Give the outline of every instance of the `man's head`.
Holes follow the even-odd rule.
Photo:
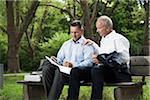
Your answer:
[[[70,27],[70,32],[71,36],[75,42],[76,41],[79,39],[80,39],[80,38],[84,32],[84,30],[80,20],[75,20],[71,22]]]
[[[98,32],[100,36],[105,36],[110,33],[113,29],[113,23],[111,19],[107,16],[102,16],[98,18],[96,24],[97,32]]]

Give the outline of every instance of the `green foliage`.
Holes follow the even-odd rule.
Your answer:
[[[7,52],[7,38],[6,34],[0,33],[0,63],[2,63],[6,64]]]
[[[39,48],[40,52],[39,53],[41,57],[44,57],[46,55],[50,56],[55,55],[55,57],[59,49],[64,42],[70,38],[70,36],[66,33],[55,33],[51,39],[47,39],[49,40],[46,42],[41,43],[39,44]]]
[[[32,55],[30,54],[28,45],[27,41],[26,36],[24,36],[21,42],[21,47],[19,51],[20,58],[21,68],[23,71],[30,71],[37,70],[37,69],[39,66],[40,60],[45,58],[46,55],[50,56],[52,55],[56,55],[59,49],[64,42],[65,41],[69,39],[71,37],[66,33],[60,32],[59,34],[58,32],[54,34],[51,39],[49,38],[48,37],[46,42],[37,43],[39,44],[37,46],[35,42],[33,37],[32,41],[32,45],[34,48],[34,54]]]
[[[5,8],[5,2],[4,1],[0,1],[0,32],[1,32],[1,28],[2,30],[5,29],[6,30],[6,23],[7,21],[6,21],[6,9],[4,9]],[[4,28],[2,29],[2,28]]]
[[[36,70],[40,62],[40,59],[44,58],[45,55],[51,56],[52,55],[56,55],[59,49],[63,42],[70,38],[68,34],[67,34],[69,27],[69,22],[71,18],[70,17],[67,12],[64,12],[61,10],[51,6],[42,6],[40,5],[37,10],[35,16],[33,20],[29,26],[27,32],[30,33],[28,34],[33,33],[30,40],[33,48],[33,54],[31,54],[30,49],[29,50],[27,39],[25,35],[23,37],[20,44],[19,54],[21,65],[20,63],[22,71],[27,71]],[[110,17],[113,19],[114,24],[114,28],[117,32],[122,34],[128,38],[131,44],[130,49],[131,55],[142,55],[142,50],[144,30],[144,23],[141,23],[141,21],[144,21],[145,15],[144,8],[139,8],[138,3],[137,5],[137,0],[120,0],[119,4]],[[1,1],[0,4],[0,61],[5,64],[6,64],[7,56],[7,34],[5,33],[7,28],[6,24],[7,24],[6,18],[7,18],[6,14],[5,1]],[[73,0],[44,0],[40,0],[40,4],[48,4],[48,2],[53,5],[67,10],[68,11],[72,11],[74,6],[73,4]],[[19,4],[19,11],[20,19],[24,17],[27,10],[31,4],[31,0],[22,0]],[[75,3],[76,9],[76,18],[79,19],[83,17],[82,15],[83,13],[81,9],[81,7],[77,2]],[[97,16],[98,18],[101,14],[102,16],[102,11],[104,6],[108,0],[101,0],[98,5],[100,6],[96,9],[99,11]],[[107,3],[106,7],[106,14],[111,10],[115,1],[116,0],[109,0],[109,3]],[[93,10],[93,4],[94,4],[93,0],[87,0],[91,11]],[[46,14],[43,21],[42,26],[40,26],[45,11],[46,9]],[[93,29],[96,30],[95,21],[93,23]],[[14,8],[16,9],[16,0],[14,3]],[[16,16],[16,11],[15,9],[15,13],[14,16]],[[40,28],[41,28],[41,32],[39,33]],[[19,21],[21,23],[23,19]],[[38,37],[41,37],[39,41]],[[16,23],[16,18],[15,21]]]
[[[143,89],[144,89],[143,98],[143,100],[149,100],[150,98],[150,81],[147,80],[146,82],[147,86],[146,84]]]
[[[131,44],[130,49],[131,55],[141,55],[142,53],[142,48],[144,37],[143,38],[144,34],[144,25],[141,24],[141,21],[144,21],[144,17],[145,13],[143,9],[144,8],[139,8],[139,7],[136,0],[134,1],[126,2],[128,1],[125,0],[121,1],[117,8],[115,10],[111,17],[113,20],[114,25],[114,29],[119,33],[125,35],[129,40]]]
[[[26,35],[24,33],[24,35],[20,44],[22,44],[20,46],[19,53],[20,57],[19,55],[20,60],[20,64],[21,70],[25,71],[29,71],[36,70],[38,67],[40,59],[36,59],[39,57],[34,54],[36,53],[33,53],[30,51],[29,44],[28,44]],[[31,41],[31,46],[32,44],[33,51],[35,51],[34,46],[35,48],[35,42],[33,41],[35,41],[33,37],[30,41]]]
[[[144,39],[143,35],[143,31],[141,30],[137,31],[131,30],[126,31],[128,30],[124,30],[126,37],[129,39],[130,43],[130,51],[131,55],[140,55],[142,51],[143,37]]]

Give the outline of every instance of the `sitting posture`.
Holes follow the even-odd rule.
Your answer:
[[[91,56],[92,56],[94,52],[94,48],[92,46],[84,45],[85,40],[86,40],[83,35],[84,31],[83,27],[80,21],[78,20],[74,20],[70,25],[70,33],[72,38],[64,43],[60,49],[57,55],[57,62],[62,65],[67,67],[71,67],[71,73],[75,70],[78,69],[83,69],[87,67],[88,69],[88,67],[93,65]],[[64,85],[64,83],[69,81],[69,76],[71,79],[72,75],[68,75],[64,73],[60,72],[60,71],[57,66],[54,65],[47,61],[46,60],[43,64],[43,68],[42,75],[43,75],[42,79],[44,86],[44,87],[46,94],[48,100],[58,100]],[[90,74],[89,75],[90,77]]]
[[[109,17],[105,16],[102,16],[97,20],[96,25],[97,31],[102,38],[100,42],[100,47],[94,42],[92,40],[88,39],[86,40],[85,45],[87,44],[92,45],[95,49],[96,50],[95,53],[98,53],[93,55],[93,63],[96,65],[88,69],[80,69],[72,70],[71,74],[72,76],[70,79],[69,85],[68,100],[78,100],[79,92],[80,81],[84,79],[91,79],[92,83],[92,89],[91,100],[101,100],[102,98],[102,94],[104,82],[116,82],[131,81],[131,77],[129,71],[129,41],[123,36],[117,33],[113,30],[113,25],[112,21]]]
[[[96,23],[96,25],[97,31],[102,38],[100,42],[100,47],[94,42],[88,39],[85,44],[90,44],[98,51],[98,55],[93,55],[93,63],[95,63],[95,65],[91,70],[92,88],[91,100],[101,100],[102,98],[102,94],[104,82],[118,82],[131,81],[131,76],[129,70],[129,60],[130,62],[129,54],[129,50],[130,44],[127,38],[126,38],[122,35],[115,32],[117,31],[113,30],[113,24],[111,19],[107,16],[102,16],[100,17],[99,17]]]

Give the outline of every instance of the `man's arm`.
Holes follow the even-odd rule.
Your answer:
[[[84,45],[89,45],[93,46],[95,54],[99,54],[100,47],[97,45],[99,44],[97,44],[93,41],[89,39],[86,39],[86,42],[85,40]]]
[[[129,50],[130,44],[128,40],[123,38],[118,38],[120,39],[116,39],[115,42],[115,47],[117,52],[122,54],[122,58],[124,59],[124,62],[128,62],[129,60]]]
[[[64,43],[59,50],[57,54],[57,62],[62,65],[63,65],[63,61],[65,57],[65,51],[64,53],[65,44],[66,43]]]
[[[89,67],[93,65],[92,58],[93,53],[94,55],[94,48],[91,46],[85,45],[83,53],[84,53],[84,61],[83,61],[80,63],[74,66],[77,67]]]

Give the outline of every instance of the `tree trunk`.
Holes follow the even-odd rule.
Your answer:
[[[89,10],[88,3],[86,0],[80,0],[81,10],[82,8],[83,14],[83,18],[85,33],[85,37],[87,38],[91,38],[93,34],[93,32],[91,28],[92,28],[91,25],[90,18],[90,14]]]
[[[143,55],[147,56],[148,54],[149,56],[149,46],[150,48],[149,44],[150,40],[149,42],[149,26],[148,28],[149,24],[149,17],[150,19],[149,14],[149,1],[146,2],[146,0],[144,4],[145,12],[145,25],[144,34],[144,38],[143,51]]]
[[[16,19],[14,16],[14,9],[13,5],[14,1],[7,0],[6,3],[7,19],[7,25],[8,41],[8,72],[18,72],[20,71],[19,60],[19,55],[18,53],[19,49],[19,45],[24,32],[26,32],[29,25],[31,23],[34,16],[37,8],[39,4],[38,0],[36,0],[32,1],[32,3],[26,14],[22,24],[19,24],[19,20],[16,21],[16,26],[14,20],[15,19]],[[17,14],[17,18],[19,17],[19,14]]]
[[[7,24],[8,40],[8,72],[19,72],[20,68],[19,65],[19,61],[18,50],[19,46],[16,41],[16,34],[15,30],[14,17],[13,5],[13,1],[6,1],[6,5],[7,17]]]

